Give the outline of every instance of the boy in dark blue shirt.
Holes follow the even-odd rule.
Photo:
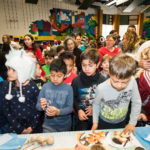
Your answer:
[[[99,63],[99,58],[100,56],[97,50],[95,49],[86,49],[81,55],[81,62],[82,70],[79,76],[78,76],[73,80],[72,85],[74,92],[74,102],[76,121],[76,130],[90,130],[92,126],[92,104],[95,97],[95,88],[96,88],[98,84],[102,83],[103,81],[97,68]]]
[[[40,92],[37,103],[36,108],[41,111],[45,111],[45,116],[43,126],[43,132],[50,132],[63,131],[67,131],[71,129],[71,114],[73,107],[73,91],[71,86],[64,83],[64,79],[67,72],[67,69],[65,64],[62,59],[56,59],[51,63],[50,70],[50,74],[51,82],[45,84]]]

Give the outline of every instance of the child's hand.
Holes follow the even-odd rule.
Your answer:
[[[32,128],[31,127],[27,127],[29,128],[23,130],[22,134],[30,134],[32,132]]]
[[[86,112],[85,112],[87,116],[92,116],[92,109],[93,111],[92,106],[88,106],[90,107],[86,108]]]
[[[141,120],[146,122],[147,120],[148,122],[147,116],[145,114],[141,113],[138,118],[138,122],[139,121]]]
[[[45,76],[46,80],[50,79],[50,73],[49,75]]]
[[[57,108],[53,106],[49,106],[46,110],[46,115],[49,116],[58,116],[60,114],[60,110]]]
[[[129,134],[130,135],[132,131],[135,136],[135,126],[131,124],[129,124],[127,125],[126,126],[122,132],[123,133],[125,134]]]
[[[40,101],[40,105],[41,109],[45,110],[44,109],[46,108],[47,104],[47,100],[45,98],[41,98]]]
[[[95,132],[95,131],[98,127],[98,123],[93,123],[92,129],[91,129],[94,134]]]
[[[81,109],[78,111],[78,114],[79,120],[88,120],[88,118],[84,111]]]

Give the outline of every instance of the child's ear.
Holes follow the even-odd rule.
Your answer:
[[[64,75],[64,79],[68,76],[66,75],[68,74]]]
[[[96,68],[99,68],[100,64],[100,62],[98,62],[96,66]]]

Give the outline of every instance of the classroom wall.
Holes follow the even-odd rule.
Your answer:
[[[29,33],[29,25],[34,21],[43,19],[44,20],[48,20],[49,22],[49,17],[50,15],[49,10],[53,8],[59,8],[71,10],[77,10],[78,6],[77,6],[70,0],[69,4],[68,1],[69,0],[63,0],[63,2],[59,2],[59,0],[38,0],[38,2],[37,4],[33,4],[25,3],[25,0],[0,0],[0,43],[2,42],[2,35],[4,34],[15,35],[19,36],[24,35]],[[82,11],[86,13],[86,14],[91,13],[95,14],[97,10],[89,8],[87,11],[81,10]]]

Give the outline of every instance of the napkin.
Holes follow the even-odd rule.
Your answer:
[[[1,134],[0,137],[0,150],[13,150],[17,148],[18,146],[22,145],[26,142],[26,138],[21,138],[16,135],[18,134],[14,134],[10,133],[12,134]]]
[[[148,140],[150,136],[150,127],[140,127],[142,128],[138,127],[140,128],[136,128],[136,137],[143,146],[144,147],[147,149],[149,149],[150,147],[150,141]]]

